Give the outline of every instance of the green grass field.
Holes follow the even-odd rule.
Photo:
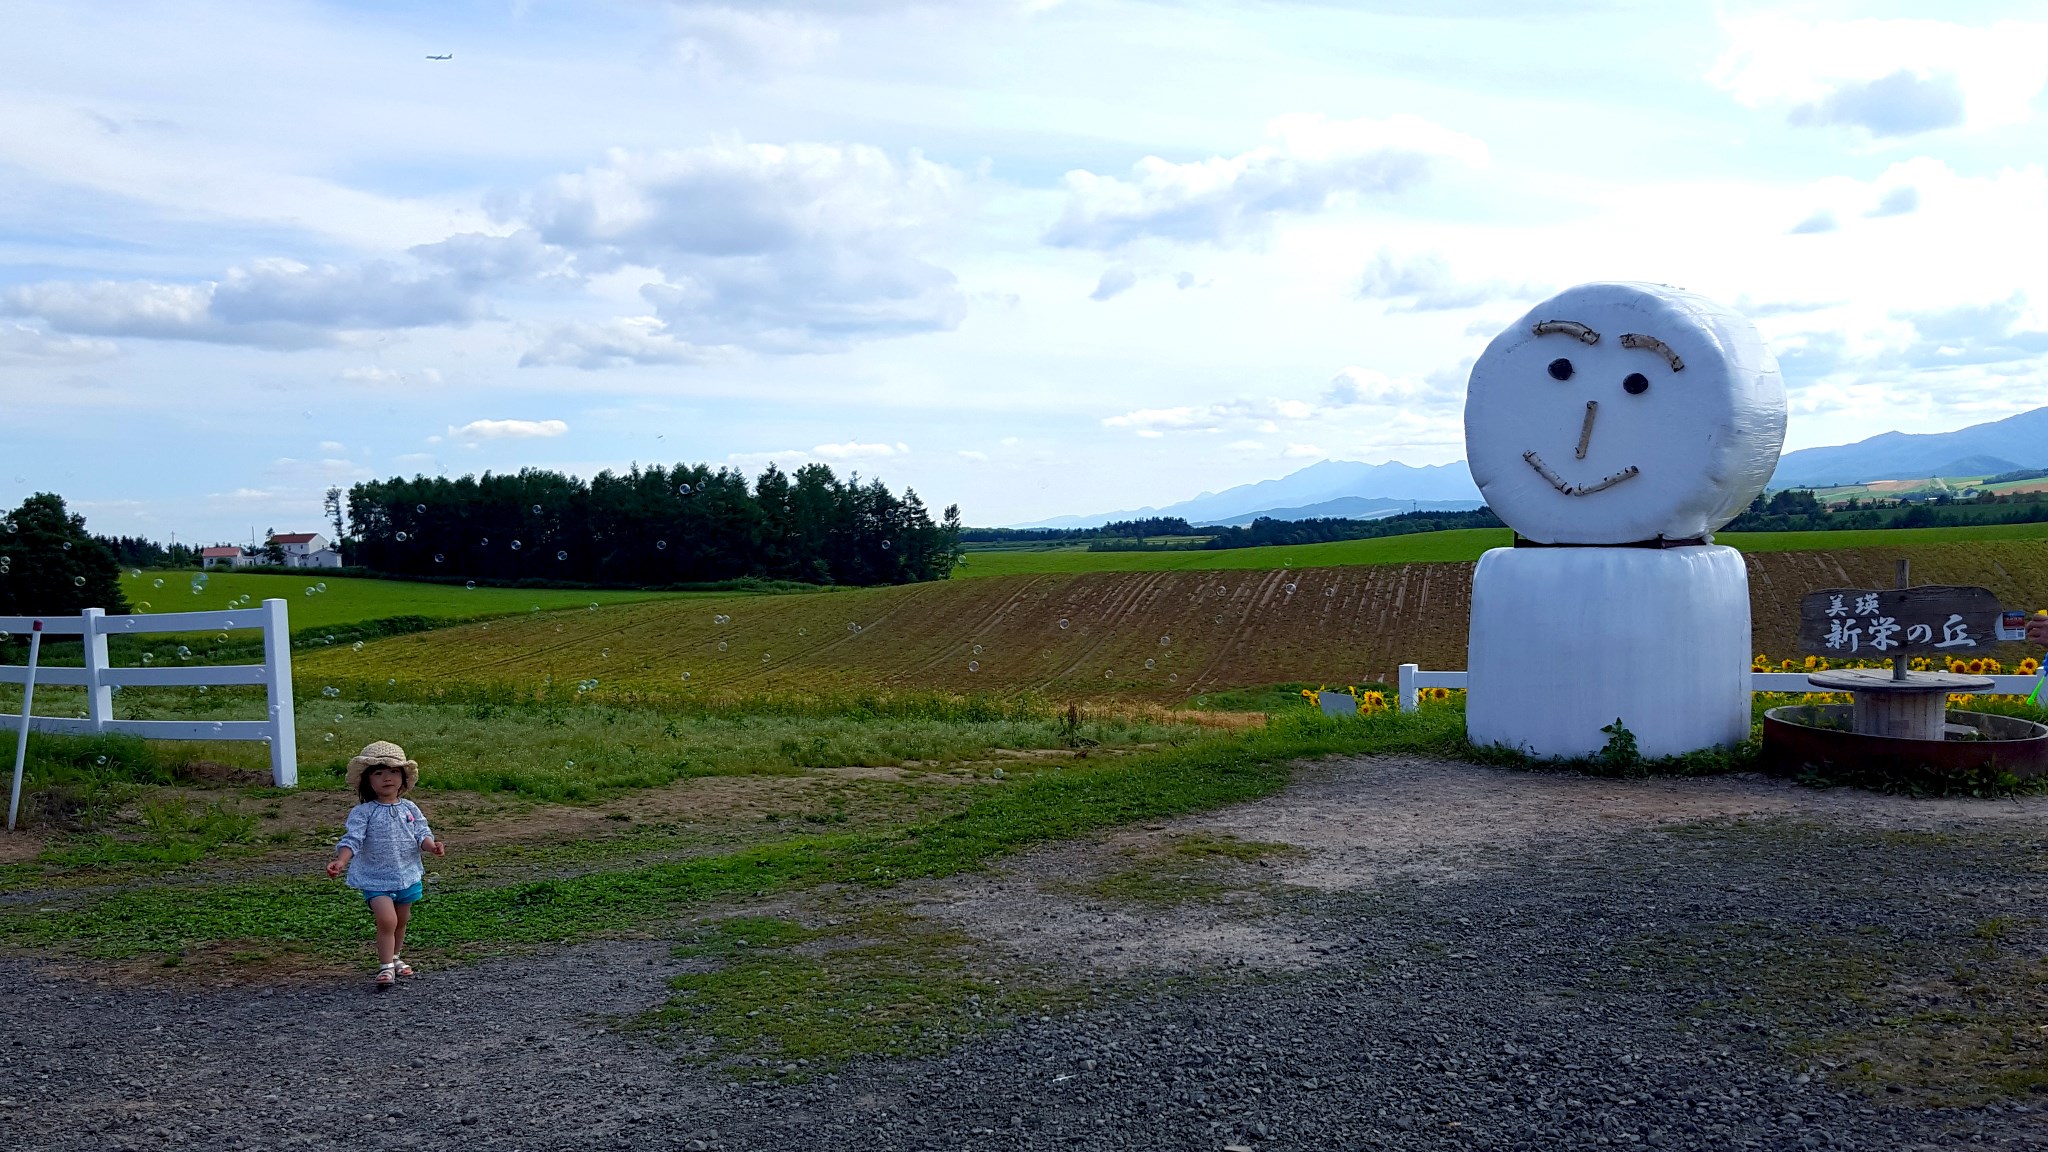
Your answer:
[[[1018,551],[999,553],[974,553],[956,575],[963,577],[1053,573],[1309,568],[1475,560],[1487,549],[1507,546],[1512,538],[1507,530],[1467,529],[1296,546],[1277,546],[1209,551],[1159,552]],[[2004,541],[2048,538],[2048,523],[1909,529],[1717,534],[1716,541],[1750,553],[1833,550],[1932,544],[1949,541]]]
[[[293,631],[406,615],[451,619],[475,619],[529,611],[536,607],[545,610],[702,594],[630,591],[488,588],[328,576],[309,571],[303,576],[212,572],[197,595],[190,589],[196,570],[146,570],[138,577],[123,569],[120,583],[132,607],[151,613],[223,610],[244,605],[230,603],[245,594],[254,605],[270,597],[287,599]],[[326,590],[307,594],[306,589],[323,585]]]

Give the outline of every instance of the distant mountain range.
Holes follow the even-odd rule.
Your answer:
[[[1395,462],[1377,465],[1342,461],[1322,461],[1281,478],[1242,485],[1159,508],[1140,508],[1087,516],[1063,516],[1016,527],[1075,528],[1149,516],[1180,516],[1195,525],[1241,525],[1263,516],[1287,520],[1334,516],[1367,519],[1410,510],[1450,510],[1476,508],[1483,504],[1465,463],[1417,467]],[[1799,450],[1782,456],[1769,488],[1847,486],[1874,480],[1983,475],[2048,466],[2048,406],[1947,433],[1885,433],[1852,444]]]

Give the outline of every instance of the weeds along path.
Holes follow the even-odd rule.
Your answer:
[[[1180,699],[1221,688],[1299,681],[1338,684],[1390,679],[1403,661],[1441,669],[1464,666],[1472,564],[1459,562],[1277,570],[1185,570],[989,576],[900,587],[772,596],[711,596],[538,613],[372,642],[362,651],[313,648],[300,657],[301,678],[363,685],[489,683],[530,690],[549,680],[655,695],[894,690]],[[1798,599],[1817,587],[1889,585],[1897,557],[1911,558],[1916,582],[1987,585],[2011,606],[2048,606],[2048,540],[1912,543],[1898,548],[1750,554],[1755,650],[1783,656],[1795,650]]]

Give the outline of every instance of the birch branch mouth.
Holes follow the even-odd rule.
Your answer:
[[[1569,496],[1582,496],[1606,490],[1640,474],[1640,468],[1633,465],[1598,481],[1582,485],[1574,485],[1566,481],[1545,463],[1537,452],[1531,450],[1523,453],[1524,460],[1560,493]]]

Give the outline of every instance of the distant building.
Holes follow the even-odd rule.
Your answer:
[[[298,534],[272,534],[268,542],[283,551],[285,566],[295,568],[340,568],[342,564],[341,554],[331,546],[325,537],[317,533]]]
[[[248,554],[239,546],[216,546],[203,548],[200,554],[203,569],[213,569],[218,567],[241,568],[259,562],[260,557]]]

